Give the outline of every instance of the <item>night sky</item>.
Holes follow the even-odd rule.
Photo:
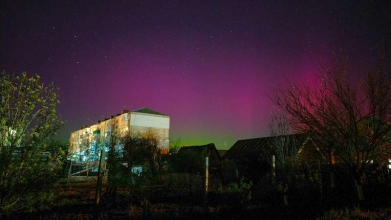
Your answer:
[[[319,72],[320,65],[329,66],[338,55],[349,55],[351,71],[357,75],[364,73],[374,64],[380,47],[384,43],[386,52],[390,51],[391,27],[391,1],[292,1],[240,0],[236,1],[222,0],[166,0],[146,1],[126,0],[120,1],[48,0],[32,1],[2,0],[0,4],[0,69],[12,73],[26,72],[39,74],[45,82],[54,82],[59,88],[60,103],[58,110],[66,124],[58,133],[59,140],[68,141],[70,131],[77,130],[83,124],[91,125],[108,116],[120,113],[122,109],[136,110],[145,106],[171,116],[171,137],[180,138],[183,145],[215,143],[218,148],[229,148],[238,139],[252,138],[269,135],[268,126],[273,105],[267,96],[273,87],[280,86],[287,79],[306,81],[310,82]]]

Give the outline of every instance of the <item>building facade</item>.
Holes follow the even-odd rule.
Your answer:
[[[167,154],[169,149],[169,134],[170,120],[169,116],[163,114],[147,108],[143,108],[133,111],[123,110],[121,114],[118,114],[97,122],[96,124],[89,126],[82,126],[78,131],[71,132],[70,139],[70,147],[71,159],[78,162],[89,161],[96,161],[99,155],[97,151],[101,149],[108,151],[111,136],[122,137],[127,133],[129,133],[133,136],[141,135],[148,131],[152,131],[158,139],[158,146],[162,151],[163,154]]]

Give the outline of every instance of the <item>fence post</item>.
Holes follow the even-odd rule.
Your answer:
[[[67,173],[68,179],[71,175],[72,165],[73,161],[71,160],[70,162],[70,166],[68,170],[68,175]]]
[[[102,176],[101,171],[102,173],[102,167],[103,161],[105,158],[105,150],[101,150],[101,154],[99,162],[98,173],[97,181],[96,192],[96,204],[99,204],[100,202],[101,191],[102,185]]]
[[[276,183],[276,162],[275,155],[272,155],[272,184],[275,185]]]
[[[187,186],[187,190],[188,188],[191,193],[192,190],[191,184],[190,180],[189,173],[186,173]]]
[[[70,181],[70,177],[71,177],[73,161],[71,159],[70,164],[70,166],[68,171],[67,180],[67,184],[69,188],[71,188]]]
[[[209,181],[209,157],[205,157],[205,183],[204,200],[204,212],[207,212],[207,202]]]

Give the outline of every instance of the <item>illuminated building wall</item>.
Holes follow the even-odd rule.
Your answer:
[[[72,132],[70,136],[71,155],[73,155],[73,159],[77,161],[97,161],[97,151],[101,148],[108,151],[108,148],[111,134],[116,134],[117,137],[123,137],[128,131],[134,136],[141,135],[149,130],[150,130],[155,134],[158,139],[158,146],[162,151],[163,154],[168,153],[169,145],[169,132],[170,120],[169,116],[160,113],[147,108],[144,108],[132,111],[127,111],[125,110],[121,113],[106,119],[90,126],[82,126],[80,130]]]

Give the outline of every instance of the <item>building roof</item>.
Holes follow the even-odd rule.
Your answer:
[[[153,110],[146,107],[143,108],[131,111],[134,112],[138,113],[153,114],[157,115],[168,116],[166,115],[161,113]]]
[[[119,116],[128,112],[130,112],[126,110],[123,110],[122,113],[117,114],[99,121],[97,123],[87,126],[88,125],[84,125],[79,129],[72,132],[71,133],[80,131],[81,130],[85,128],[86,128],[99,124],[99,123],[107,121],[113,119],[115,117]],[[168,118],[168,115],[166,115],[148,108],[145,107],[143,108],[131,111],[132,112],[138,113],[151,114],[156,115],[167,116]]]
[[[235,159],[245,155],[253,154],[254,155],[261,155],[265,156],[265,154],[269,154],[270,155],[272,153],[271,146],[274,140],[275,142],[277,138],[286,137],[294,137],[294,138],[297,142],[297,147],[301,147],[308,137],[308,135],[304,134],[295,134],[291,135],[283,135],[279,136],[265,137],[249,139],[239,140],[225,153],[224,158],[225,159]],[[295,147],[293,146],[288,146],[291,147]]]
[[[229,151],[227,150],[218,150],[218,152],[220,156],[221,157],[222,157]]]
[[[185,146],[180,148],[178,152],[178,154],[189,152],[195,153],[203,156],[204,157],[209,156],[210,158],[212,152],[214,152],[214,154],[218,156],[219,160],[220,159],[220,155],[215,146],[213,143],[211,143],[209,144],[197,146]]]

